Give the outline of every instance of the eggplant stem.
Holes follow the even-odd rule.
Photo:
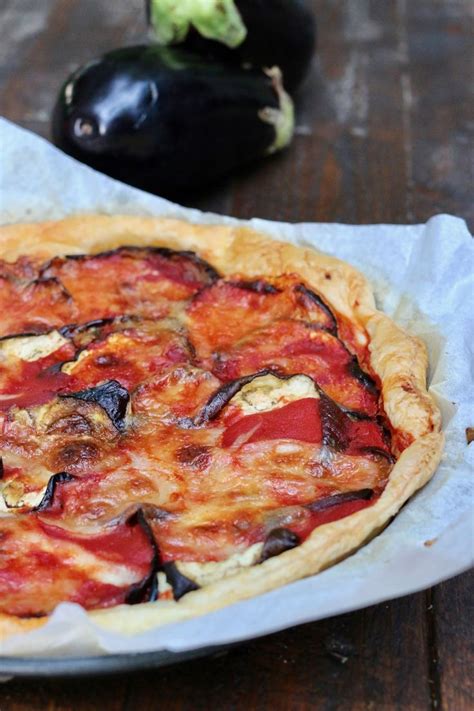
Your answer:
[[[279,101],[279,108],[269,107],[265,107],[258,112],[258,115],[261,120],[274,126],[275,130],[275,141],[266,149],[266,154],[272,154],[284,148],[291,142],[294,131],[294,105],[292,100],[285,90],[283,84],[283,79],[281,70],[276,66],[269,68],[264,68],[265,74],[272,79],[272,84]]]
[[[151,23],[158,42],[165,45],[179,43],[185,39],[191,27],[195,28],[203,37],[220,42],[231,48],[239,46],[245,39],[247,31],[234,0],[179,0],[146,0]]]

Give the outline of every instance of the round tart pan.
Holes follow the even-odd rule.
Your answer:
[[[87,676],[110,675],[127,672],[142,671],[166,666],[206,656],[217,654],[229,649],[234,645],[206,647],[188,651],[175,653],[166,650],[140,653],[129,653],[95,656],[73,657],[66,658],[56,657],[0,657],[0,681],[12,678],[75,677]]]

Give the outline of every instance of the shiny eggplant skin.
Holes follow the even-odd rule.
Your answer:
[[[207,61],[182,49],[143,45],[115,50],[77,70],[62,87],[53,114],[52,131],[54,143],[72,156],[111,176],[153,192],[170,195],[208,185],[243,165],[281,148],[291,140],[293,125],[293,108],[291,100],[282,89],[279,72],[268,74],[261,70],[246,70],[236,66]]]
[[[234,0],[233,5],[241,20],[243,30],[238,34],[238,28],[233,28],[233,33],[230,37],[228,26],[219,27],[219,16],[223,11],[222,4],[217,0],[211,16],[213,20],[211,27],[207,28],[206,23],[201,20],[202,28],[199,24],[199,18],[202,14],[202,0],[188,0],[189,28],[183,39],[183,32],[179,33],[161,25],[167,22],[166,5],[169,0],[146,0],[146,9],[150,24],[159,41],[170,43],[181,42],[183,46],[198,52],[203,56],[237,61],[241,64],[257,67],[270,67],[276,65],[282,70],[285,88],[292,93],[300,85],[307,73],[316,48],[317,24],[308,0]],[[159,14],[153,5],[163,7]],[[175,22],[174,16],[168,21]]]

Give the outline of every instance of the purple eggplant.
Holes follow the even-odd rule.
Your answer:
[[[227,64],[206,60],[183,49],[144,45],[115,50],[82,67],[69,77],[60,92],[53,115],[52,131],[54,143],[67,153],[99,170],[119,179],[150,191],[171,196],[206,186],[245,165],[286,146],[291,140],[294,122],[292,101],[283,89],[280,70],[244,69],[234,63]]]
[[[155,37],[162,44],[180,44],[206,57],[220,60],[237,62],[242,65],[257,67],[279,66],[283,73],[285,87],[293,92],[305,77],[315,51],[316,43],[316,20],[307,0],[193,0],[177,3],[173,0],[146,0],[147,15]]]

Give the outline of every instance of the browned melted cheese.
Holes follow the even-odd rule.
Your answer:
[[[170,566],[205,564],[198,571],[250,550],[265,551],[255,563],[269,555],[272,532],[284,528],[292,546],[304,540],[315,527],[370,505],[383,490],[393,463],[376,382],[361,367],[351,344],[350,327],[295,275],[246,281],[239,276],[220,280],[213,268],[195,255],[168,250],[123,248],[99,255],[54,259],[45,264],[23,259],[14,264],[0,263],[0,452],[3,463],[0,479],[0,611],[17,615],[47,615],[60,600],[72,600],[90,608],[150,600],[160,594],[156,586],[157,571],[165,571],[174,586]]]

